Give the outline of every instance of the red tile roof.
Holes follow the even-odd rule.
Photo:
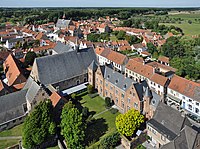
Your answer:
[[[6,77],[8,80],[8,82],[9,86],[14,85],[16,80],[19,78],[21,82],[22,83],[26,81],[26,79],[23,74],[23,70],[20,68],[18,60],[13,56],[10,54],[7,58],[4,63],[4,71],[6,75]]]
[[[170,83],[168,87],[169,88],[186,96],[193,99],[198,101],[199,103],[200,101],[200,84],[186,79],[178,76],[176,75],[175,74],[172,78]]]
[[[50,97],[51,102],[52,100],[52,105],[55,107],[62,97],[56,92],[55,93],[54,91]]]
[[[137,61],[133,59],[130,59],[126,65],[126,68],[133,71],[134,72],[135,72],[147,78],[150,78],[152,76],[154,69],[153,71],[153,67],[150,66]]]
[[[169,58],[164,56],[161,56],[157,59],[160,61],[164,62],[169,63]]]
[[[156,73],[155,73],[151,76],[150,80],[162,86],[164,86],[166,83],[168,79],[168,78],[163,76]]]

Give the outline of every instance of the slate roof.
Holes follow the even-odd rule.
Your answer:
[[[3,123],[8,121],[17,117],[23,116],[25,113],[23,106],[23,104],[26,104],[26,100],[25,96],[27,92],[27,88],[26,90],[23,90],[8,94],[8,95],[1,96],[0,99],[0,123]]]
[[[172,141],[167,144],[165,144],[165,145],[160,148],[162,149],[193,149],[195,144],[196,139],[199,134],[198,132],[190,127],[187,126],[187,124],[184,128],[176,138]]]
[[[152,119],[148,121],[148,124],[152,126],[154,128],[159,132],[164,135],[166,135],[169,140],[173,140],[180,132],[185,125],[191,125],[191,124],[188,119],[181,116],[181,114],[174,109],[165,104],[161,102],[160,101],[157,107],[154,115]]]
[[[26,96],[26,98],[31,104],[32,102],[36,96],[39,90],[40,90],[40,86],[34,81],[33,80],[28,90]]]
[[[96,71],[98,67],[98,64],[93,60],[91,64],[90,64],[88,68],[94,71]]]
[[[65,52],[73,51],[72,47],[69,46],[71,45],[67,45],[63,43],[59,42],[57,42],[56,46],[53,48],[55,52],[57,52],[59,54]]]
[[[71,20],[58,19],[57,24],[56,22],[56,27],[61,28],[67,28],[69,25],[71,21]]]
[[[81,74],[83,74],[87,73],[87,69],[93,60],[96,62],[97,62],[95,53],[93,49],[94,48],[85,48],[87,49],[82,49],[78,51],[80,52],[74,51],[66,52],[59,54],[37,58],[35,60],[34,65],[36,65],[32,67],[37,67],[38,73],[38,79],[41,83],[45,85],[52,84],[65,80],[72,78]]]

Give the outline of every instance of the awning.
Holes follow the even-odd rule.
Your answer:
[[[86,89],[87,87],[88,82],[81,84],[71,88],[61,91],[62,95],[69,95],[73,93],[75,93],[82,90]]]

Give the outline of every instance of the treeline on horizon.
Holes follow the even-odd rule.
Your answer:
[[[46,8],[39,8],[33,7],[35,8],[0,8],[0,23],[11,22],[14,24],[17,22],[21,22],[23,24],[29,23],[30,24],[40,24],[50,22],[56,22],[58,18],[62,18],[64,12],[68,20],[69,19],[77,20],[82,19],[87,19],[92,18],[96,19],[100,17],[108,16],[113,17],[117,17],[120,19],[126,19],[131,17],[132,16],[150,14],[160,15],[164,15],[168,13],[168,11],[191,11],[200,10],[200,8],[129,8],[131,7],[126,8],[126,7],[122,8],[106,7],[107,8],[96,7],[86,8],[88,7],[80,8],[75,8],[77,7],[71,8],[65,8],[60,7],[56,8],[52,7]]]

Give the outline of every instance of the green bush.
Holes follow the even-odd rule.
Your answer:
[[[87,88],[88,93],[91,94],[94,92],[94,87],[92,85],[88,85]]]
[[[110,108],[112,106],[112,102],[110,98],[108,97],[106,97],[105,100],[105,106],[106,108]]]
[[[146,149],[146,147],[145,147],[141,144],[137,146],[136,149]]]
[[[111,110],[110,108],[110,112],[113,114],[116,114],[118,111],[118,109],[113,108]]]
[[[117,132],[115,132],[110,135],[102,139],[102,141],[100,143],[100,147],[103,149],[111,149],[117,146],[120,142],[120,134]]]

